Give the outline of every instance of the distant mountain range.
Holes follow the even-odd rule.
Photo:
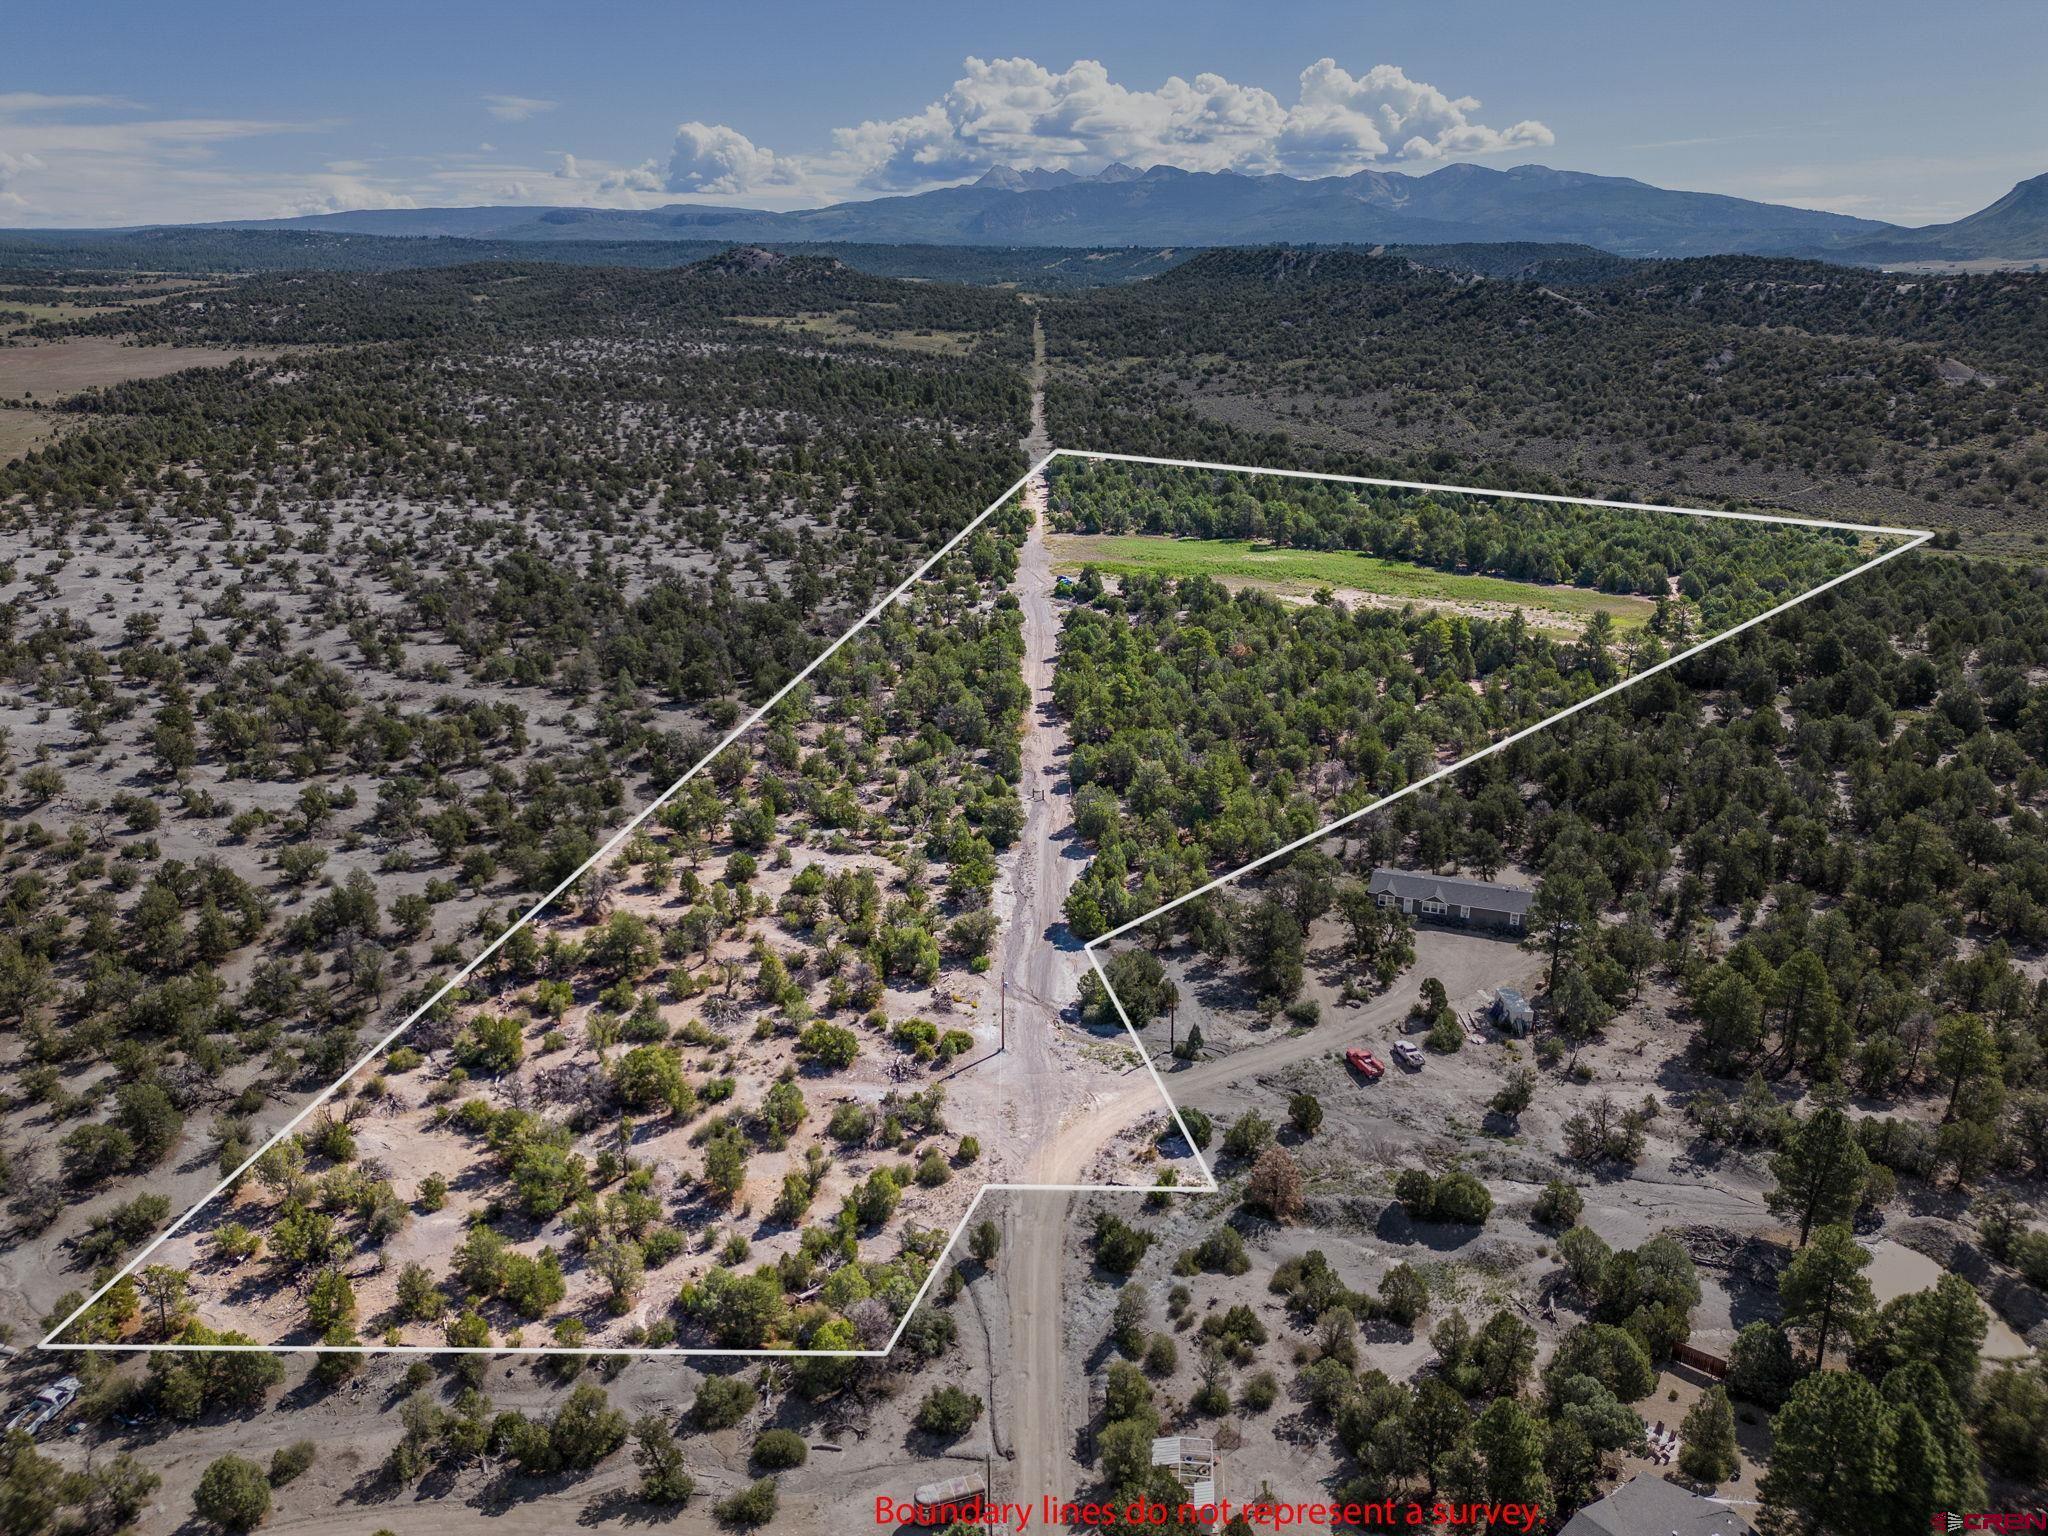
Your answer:
[[[1998,259],[2035,261],[2048,255],[2048,173],[2017,183],[2013,189],[1986,208],[1953,223],[1913,229],[1898,229],[1852,246],[1856,260],[1882,264],[1911,261],[1944,261]]]
[[[979,246],[1110,247],[1140,245],[1574,243],[1629,257],[1683,257],[1731,253],[1806,256],[1871,265],[1910,261],[2039,260],[2048,257],[2048,174],[2021,183],[1992,206],[1951,224],[1918,228],[1726,196],[1658,188],[1636,180],[1526,166],[1501,171],[1462,162],[1422,176],[1372,170],[1317,180],[1113,165],[1096,175],[999,166],[971,185],[786,212],[688,204],[639,211],[533,206],[369,210],[265,221],[235,221],[220,227],[504,241],[602,241],[839,242]]]

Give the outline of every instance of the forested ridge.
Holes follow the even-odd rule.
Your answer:
[[[71,286],[90,281],[119,282],[131,274],[213,274],[289,271],[383,272],[495,262],[659,269],[694,265],[732,248],[726,240],[524,240],[435,236],[387,236],[296,230],[254,230],[186,226],[127,232],[0,232],[0,273],[24,282],[55,275]],[[1194,254],[1184,249],[1131,247],[929,246],[839,242],[770,242],[762,246],[785,254],[836,260],[871,275],[974,285],[1020,284],[1041,291],[1130,281],[1155,274]]]
[[[503,261],[466,263],[456,267],[368,274],[303,271],[259,275],[222,284],[175,305],[141,306],[115,314],[41,323],[35,336],[118,332],[147,342],[349,342],[476,335],[517,336],[579,334],[589,328],[625,336],[658,334],[666,327],[703,324],[736,315],[791,314],[826,303],[897,309],[920,325],[988,331],[1014,349],[1020,340],[1015,300],[958,284],[913,284],[863,273],[823,255],[788,256],[762,248],[728,248],[677,271],[581,267]]]
[[[1875,509],[1901,522],[2029,535],[2034,522],[2015,520],[2048,494],[2048,387],[2039,370],[2045,277],[2017,274],[1902,279],[1844,268],[1736,257],[1635,264],[1581,281],[1477,279],[1387,253],[1270,249],[1209,252],[1146,284],[1063,299],[1051,336],[1056,373],[1048,401],[1055,439],[1063,445],[1560,491],[1622,499],[1745,501],[1867,521]]]

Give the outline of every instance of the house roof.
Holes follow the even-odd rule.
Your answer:
[[[1534,895],[1526,889],[1482,881],[1409,872],[1381,867],[1375,869],[1367,887],[1373,895],[1389,893],[1406,900],[1425,900],[1433,898],[1451,906],[1464,906],[1508,913],[1527,913]]]
[[[1753,1526],[1724,1502],[1696,1495],[1654,1475],[1640,1474],[1604,1498],[1581,1508],[1563,1528],[1560,1536],[1680,1536],[1752,1536]]]

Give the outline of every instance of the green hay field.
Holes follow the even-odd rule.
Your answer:
[[[1053,534],[1049,540],[1058,571],[1077,572],[1087,564],[1114,575],[1208,576],[1230,585],[1251,585],[1290,595],[1308,595],[1322,588],[1368,593],[1425,604],[1504,605],[1528,610],[1532,623],[1549,615],[1549,623],[1579,627],[1596,612],[1608,612],[1619,629],[1644,626],[1655,608],[1651,599],[1565,586],[1539,585],[1490,576],[1459,574],[1352,552],[1281,548],[1252,541],[1182,539],[1147,535]]]

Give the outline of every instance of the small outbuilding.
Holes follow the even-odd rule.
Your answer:
[[[1517,1038],[1525,1037],[1531,1032],[1534,1022],[1533,1007],[1518,989],[1503,987],[1497,991],[1490,1011],[1494,1022]]]
[[[1660,1477],[1641,1473],[1605,1497],[1581,1508],[1562,1529],[1560,1536],[1688,1536],[1753,1536],[1753,1527],[1726,1502],[1693,1493]]]
[[[1155,1438],[1151,1445],[1151,1466],[1169,1468],[1188,1491],[1190,1503],[1199,1509],[1216,1504],[1217,1468],[1215,1442],[1212,1437],[1183,1435]]]
[[[1415,873],[1384,867],[1375,868],[1367,887],[1381,907],[1392,907],[1416,918],[1458,926],[1486,928],[1513,934],[1523,933],[1534,893],[1523,888],[1476,880]]]

